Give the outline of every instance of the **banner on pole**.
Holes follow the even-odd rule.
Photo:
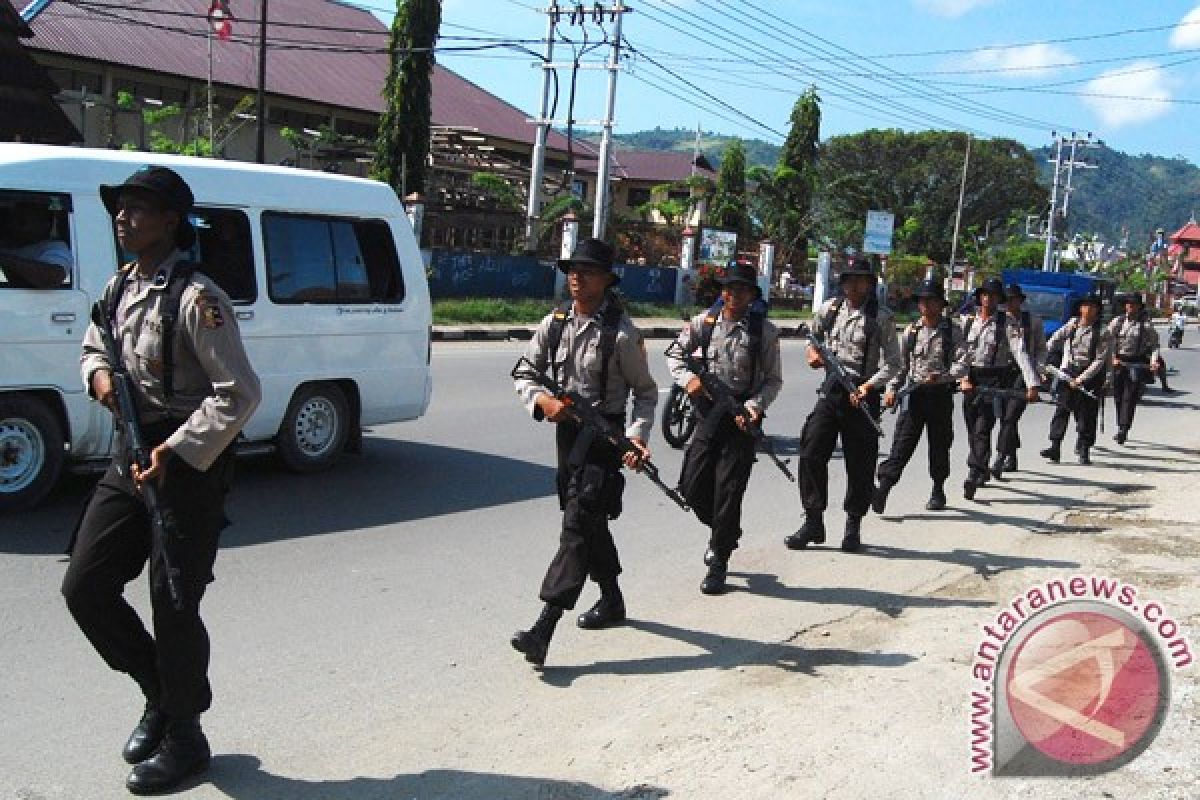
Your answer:
[[[863,252],[885,255],[890,255],[892,251],[892,241],[894,222],[894,216],[892,212],[873,210],[869,210],[867,214],[863,244]]]

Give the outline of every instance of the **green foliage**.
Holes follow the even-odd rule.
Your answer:
[[[724,229],[737,231],[740,238],[748,237],[750,229],[750,220],[746,196],[746,171],[745,152],[739,140],[735,140],[726,151],[718,176],[715,191],[708,212],[710,225]]]
[[[524,206],[522,193],[508,180],[492,173],[482,172],[476,172],[471,175],[470,181],[473,186],[487,193],[496,203],[498,208],[505,210],[521,211]]]
[[[819,148],[819,129],[821,115],[818,96],[814,88],[810,88],[795,103],[791,116],[791,127],[773,172],[762,167],[750,168],[749,179],[756,185],[748,200],[750,214],[762,227],[763,233],[777,244],[777,255],[787,263],[798,263],[807,254],[809,233],[812,222],[811,212],[816,179],[816,160]]]
[[[431,76],[435,60],[433,49],[438,38],[441,19],[441,0],[398,0],[389,43],[389,71],[384,90],[386,109],[380,120],[376,155],[372,170],[372,176],[403,192],[425,192],[431,121]]]

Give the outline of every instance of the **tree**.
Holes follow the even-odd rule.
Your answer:
[[[789,132],[781,151],[772,183],[777,189],[778,204],[761,216],[767,235],[778,243],[781,254],[786,262],[803,264],[807,256],[814,186],[816,182],[816,163],[819,150],[820,124],[821,119],[820,100],[814,87],[810,87],[796,100],[791,115]]]
[[[380,120],[376,155],[372,170],[373,176],[387,183],[401,193],[426,191],[426,163],[429,153],[431,117],[431,76],[435,61],[433,49],[438,37],[441,17],[441,0],[398,0],[389,43],[389,71],[384,90],[386,109]]]
[[[714,226],[724,229],[737,231],[740,237],[748,237],[750,233],[750,222],[746,199],[746,173],[745,150],[740,140],[736,139],[727,148],[723,156],[718,174],[716,189],[709,210],[709,219]]]

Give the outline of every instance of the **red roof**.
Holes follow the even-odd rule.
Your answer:
[[[328,0],[291,0],[269,4],[267,92],[343,108],[379,113],[384,109],[382,93],[388,69],[388,28],[368,11]],[[205,0],[154,0],[154,9],[131,4],[126,0],[90,0],[85,6],[49,0],[29,22],[36,36],[28,49],[74,56],[202,81],[207,80],[209,66],[207,7]],[[535,126],[527,122],[530,116],[445,68],[436,65],[433,77],[433,124],[466,127],[507,140],[533,143]],[[234,18],[232,39],[212,42],[214,83],[253,91],[257,83],[257,5],[234,3]],[[566,139],[551,131],[549,145],[565,151]]]
[[[1200,242],[1200,227],[1195,220],[1191,220],[1176,232],[1168,237],[1171,242],[1178,242],[1182,241],[1193,242]]]
[[[614,147],[610,159],[610,174],[616,178],[666,183],[687,180],[693,173],[693,156],[691,152],[621,149]],[[598,145],[587,140],[577,140],[575,144],[578,162],[576,166],[579,171],[594,174],[598,171]],[[694,174],[712,179],[716,178],[716,173],[701,155],[701,162],[696,168]]]

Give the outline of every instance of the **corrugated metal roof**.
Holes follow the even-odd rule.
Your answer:
[[[269,4],[267,92],[349,109],[381,113],[385,106],[381,95],[388,69],[388,27],[367,11],[327,0],[290,0]],[[154,0],[154,9],[130,5],[124,0],[50,0],[30,22],[36,36],[30,48],[205,81],[209,74],[207,4],[204,0]],[[529,115],[438,64],[433,74],[433,124],[474,128],[483,133],[513,141],[533,143],[535,127],[527,122]],[[232,39],[212,41],[214,83],[253,91],[257,84],[258,2],[231,2],[234,17]],[[552,131],[548,144],[555,149],[566,149],[566,139]]]

